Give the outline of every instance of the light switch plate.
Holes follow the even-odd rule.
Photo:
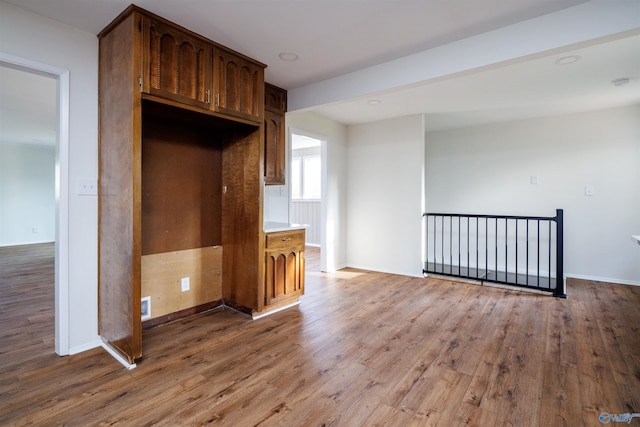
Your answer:
[[[78,184],[77,195],[98,195],[98,189],[97,180],[89,179],[79,179]]]

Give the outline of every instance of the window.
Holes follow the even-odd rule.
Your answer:
[[[317,139],[301,135],[292,134],[291,176],[291,191],[293,200],[321,200],[321,141]]]
[[[321,159],[320,155],[306,155],[298,157],[293,157],[291,164],[292,180],[292,199],[317,200],[321,198]]]

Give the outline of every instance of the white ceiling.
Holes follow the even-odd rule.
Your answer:
[[[179,0],[135,0],[137,5],[222,44],[267,64],[266,78],[270,83],[290,89],[392,59],[586,2],[588,0]],[[130,4],[133,0],[3,0],[96,35],[123,10]],[[300,58],[293,64],[281,61],[277,55],[282,52],[296,52]]]
[[[640,34],[582,48],[576,48],[497,65],[473,72],[450,76],[387,92],[318,107],[313,110],[326,117],[348,124],[354,124],[420,113],[426,113],[426,129],[432,131],[521,119],[596,110],[640,103]],[[557,59],[578,55],[579,61],[566,65],[556,65]],[[632,77],[626,85],[617,86],[611,81],[626,77]],[[376,105],[367,104],[372,99],[382,101]]]
[[[293,89],[509,25],[524,21],[587,2],[587,0],[180,0],[138,0],[137,5],[267,64],[266,80],[287,89]],[[519,60],[368,96],[316,107],[314,111],[342,123],[353,124],[418,113],[427,113],[427,126],[432,130],[480,123],[609,107],[640,102],[640,32],[622,38],[562,52]],[[129,4],[131,0],[2,0],[96,35]],[[563,66],[554,65],[555,58],[575,53],[583,58],[574,64]],[[300,58],[292,63],[278,59],[280,52],[295,52]],[[610,81],[619,77],[634,77],[630,85],[614,87]],[[383,102],[373,107],[365,102],[373,97]]]

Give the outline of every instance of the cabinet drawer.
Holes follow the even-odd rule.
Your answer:
[[[287,231],[268,233],[267,232],[265,240],[266,242],[266,249],[275,249],[292,247],[297,246],[305,246],[305,230],[290,230],[292,231]]]

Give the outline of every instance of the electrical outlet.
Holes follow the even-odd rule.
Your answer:
[[[182,292],[189,291],[190,289],[190,278],[188,277],[184,277],[186,278],[181,278],[181,288]]]
[[[151,298],[150,296],[146,296],[141,299],[141,319],[144,320],[149,319],[151,316]]]
[[[594,194],[594,187],[591,185],[586,185],[585,188],[585,196],[593,196]]]

